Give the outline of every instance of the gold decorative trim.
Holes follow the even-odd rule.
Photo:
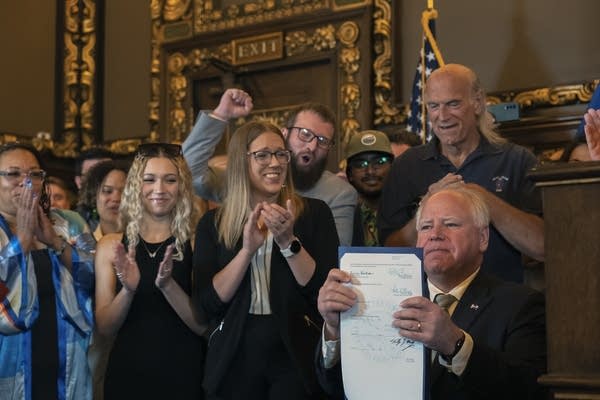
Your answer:
[[[288,57],[297,56],[312,50],[315,51],[322,51],[335,49],[337,45],[336,39],[335,28],[333,25],[328,25],[318,28],[316,28],[312,34],[305,31],[300,31],[288,32],[285,37],[285,52]]]
[[[67,0],[65,6],[64,58],[63,63],[64,72],[63,89],[63,108],[64,112],[63,117],[63,130],[65,134],[76,129],[79,110],[78,102],[79,68],[78,60],[79,56],[79,51],[75,39],[79,32],[79,28],[77,8],[78,0]]]
[[[159,137],[158,129],[160,116],[160,56],[161,30],[162,21],[161,18],[161,5],[159,0],[151,0],[150,8],[151,14],[151,87],[149,107],[150,138],[157,140]]]
[[[331,8],[330,0],[281,0],[281,6],[277,5],[275,0],[266,0],[247,2],[237,5],[231,5],[224,10],[215,7],[214,0],[194,0],[194,34],[218,31],[252,25],[264,22],[273,21],[296,16],[313,13],[320,10]]]
[[[68,157],[72,158],[79,155],[79,151],[71,150],[77,146],[76,135],[69,133],[63,142],[58,142],[52,139],[51,133],[47,132],[40,132],[34,137],[0,132],[0,144],[3,144],[16,141],[33,145],[40,152],[50,151],[55,157]],[[108,142],[104,144],[95,146],[106,148],[116,154],[124,155],[133,153],[142,142],[147,142],[146,138],[142,139],[127,139]],[[82,148],[83,151],[88,148]]]
[[[168,22],[175,21],[182,19],[188,10],[192,0],[165,0],[163,8],[163,16],[164,20]],[[153,0],[154,4],[155,0]]]
[[[356,118],[356,112],[360,105],[360,87],[356,82],[355,77],[360,69],[360,51],[356,45],[359,35],[359,26],[354,22],[344,22],[337,31],[337,36],[343,46],[339,51],[339,67],[345,74],[343,82],[340,88],[341,103],[343,111],[343,117],[341,125],[341,148],[344,149],[351,138],[352,134],[360,130],[360,124]]]
[[[51,141],[42,133],[32,139],[32,143],[41,151],[46,149],[50,150],[59,157],[75,157],[80,150],[84,150],[90,147],[96,142],[95,135],[97,128],[96,94],[97,20],[95,0],[65,0],[64,50],[63,57],[63,123],[60,134],[61,140]]]
[[[517,90],[490,93],[487,97],[488,104],[496,104],[506,102],[514,102],[519,104],[524,109],[536,107],[562,106],[572,104],[589,102],[595,89],[600,83],[600,78],[593,81],[567,85],[559,85],[559,86]]]
[[[151,0],[150,4],[151,22],[151,88],[149,106],[149,118],[150,128],[149,141],[154,142],[160,140],[159,125],[159,120],[161,119],[160,106],[161,84],[161,67],[160,56],[161,52],[160,47],[162,42],[184,38],[192,35],[192,29],[185,29],[186,24],[191,26],[193,14],[192,0]],[[169,26],[174,28],[165,33]]]
[[[392,95],[392,36],[391,23],[392,17],[391,0],[375,0],[373,19],[373,49],[376,55],[373,65],[374,80],[373,84],[375,105],[373,122],[375,126],[382,124],[402,124],[406,122],[409,104],[395,105],[391,103]],[[487,97],[488,104],[495,104],[505,102],[516,102],[523,108],[560,106],[590,101],[594,90],[600,83],[600,78],[589,82],[532,89],[514,90],[490,93]]]
[[[156,18],[159,20],[158,31],[159,42],[169,42],[186,38],[193,36],[193,13],[192,0],[152,0],[150,5],[152,20]]]
[[[363,7],[371,4],[373,0],[332,0],[332,9],[335,11],[341,11],[353,9]]]
[[[183,138],[189,130],[186,116],[189,113],[184,109],[183,103],[187,96],[188,78],[183,75],[184,68],[188,65],[188,60],[180,53],[175,53],[169,57],[168,65],[169,83],[168,93],[170,108],[168,117],[170,130],[169,141],[174,142],[181,142]],[[191,117],[191,112],[189,114]]]
[[[361,128],[356,116],[360,103],[360,88],[356,81],[356,76],[360,71],[360,52],[356,45],[359,37],[359,26],[354,22],[344,22],[337,28],[331,24],[315,28],[313,32],[301,31],[295,31],[285,34],[284,41],[284,50],[287,57],[293,57],[309,52],[329,51],[338,48],[338,62],[341,73],[340,97],[342,109],[341,128],[341,145],[347,143],[351,134]],[[197,48],[190,50],[186,53],[177,52],[169,55],[167,61],[167,81],[169,85],[167,91],[167,141],[181,142],[190,130],[193,123],[193,114],[191,108],[186,108],[188,92],[190,85],[188,73],[206,68],[208,64],[207,60],[214,59],[223,60],[231,63],[232,43],[226,43],[214,48]],[[259,110],[262,116],[270,120],[283,122],[281,109],[275,110]]]
[[[374,83],[373,81],[374,93],[374,101],[375,105],[374,110],[373,121],[374,125],[389,124],[400,124],[405,123],[407,106],[400,108],[391,103],[392,93],[392,32],[391,25],[392,17],[391,0],[375,0],[375,4],[373,16],[373,48],[375,55],[375,59],[373,63]]]
[[[165,124],[165,140],[179,141],[184,138],[193,123],[194,116],[188,101],[190,83],[187,76],[191,72],[206,68],[211,57],[232,64],[232,52],[231,43],[213,47],[197,48],[180,53],[166,54],[164,60],[168,70],[161,75],[161,53],[160,46],[165,40],[163,34],[165,25],[171,25],[185,22],[193,25],[194,35],[246,27],[254,24],[311,14],[325,10],[338,11],[340,3],[333,0],[266,0],[245,2],[219,9],[218,2],[209,0],[178,1],[151,0],[152,24],[152,40],[150,122],[150,141],[160,139],[159,120]],[[356,114],[360,106],[361,89],[355,77],[359,72],[360,52],[356,45],[357,41],[351,34],[359,29],[351,25],[334,27],[329,25],[309,31],[284,32],[284,57],[292,57],[315,51],[338,50],[338,63],[340,67],[340,101],[341,111],[342,145],[347,141],[351,133],[359,129]],[[394,104],[392,90],[394,83],[392,64],[393,41],[392,34],[392,0],[359,0],[354,6],[373,5],[372,49],[374,53],[373,70],[373,107],[372,125],[401,124],[406,122],[408,104]],[[598,85],[598,80],[576,84],[544,88],[491,93],[488,97],[488,103],[516,101],[524,108],[531,107],[557,106],[589,101],[594,88]],[[282,121],[285,110],[264,110],[252,115],[270,118],[274,121]],[[164,14],[168,8],[172,12],[168,17]],[[161,89],[165,103],[161,106]]]

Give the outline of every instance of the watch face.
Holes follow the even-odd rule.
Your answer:
[[[291,251],[295,254],[299,253],[301,249],[301,244],[299,240],[293,240],[290,246],[290,251]]]

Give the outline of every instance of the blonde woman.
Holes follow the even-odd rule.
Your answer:
[[[193,205],[191,175],[177,144],[147,144],[139,147],[127,178],[120,206],[124,234],[106,234],[98,243],[96,257],[96,317],[98,332],[116,337],[109,359],[105,380],[105,399],[156,399],[168,398],[189,399],[202,398],[201,381],[203,360],[202,333],[204,329],[195,316],[190,305],[192,250],[190,244],[193,219]]]
[[[277,127],[265,122],[249,122],[238,129],[232,136],[228,149],[227,192],[221,207],[207,212],[199,223],[196,232],[196,250],[194,256],[195,304],[201,314],[215,326],[209,340],[204,386],[209,399],[311,399],[320,396],[313,365],[314,354],[322,323],[316,305],[318,292],[330,268],[337,263],[338,236],[330,209],[320,200],[300,198],[295,192],[288,166],[292,155],[286,148],[283,135]]]

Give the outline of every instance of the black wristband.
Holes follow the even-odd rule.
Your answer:
[[[441,358],[448,364],[452,364],[452,360],[458,353],[461,349],[464,343],[466,337],[467,336],[463,333],[461,337],[456,341],[454,349],[452,353],[448,355],[442,354],[440,353]]]

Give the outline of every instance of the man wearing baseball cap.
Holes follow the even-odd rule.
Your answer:
[[[347,162],[346,167],[346,173],[348,180],[355,188],[359,194],[359,199],[355,212],[352,246],[380,246],[376,225],[377,212],[379,200],[384,183],[388,175],[394,158],[389,140],[386,134],[380,131],[372,130],[366,130],[358,133],[353,136],[347,146],[346,151]]]

